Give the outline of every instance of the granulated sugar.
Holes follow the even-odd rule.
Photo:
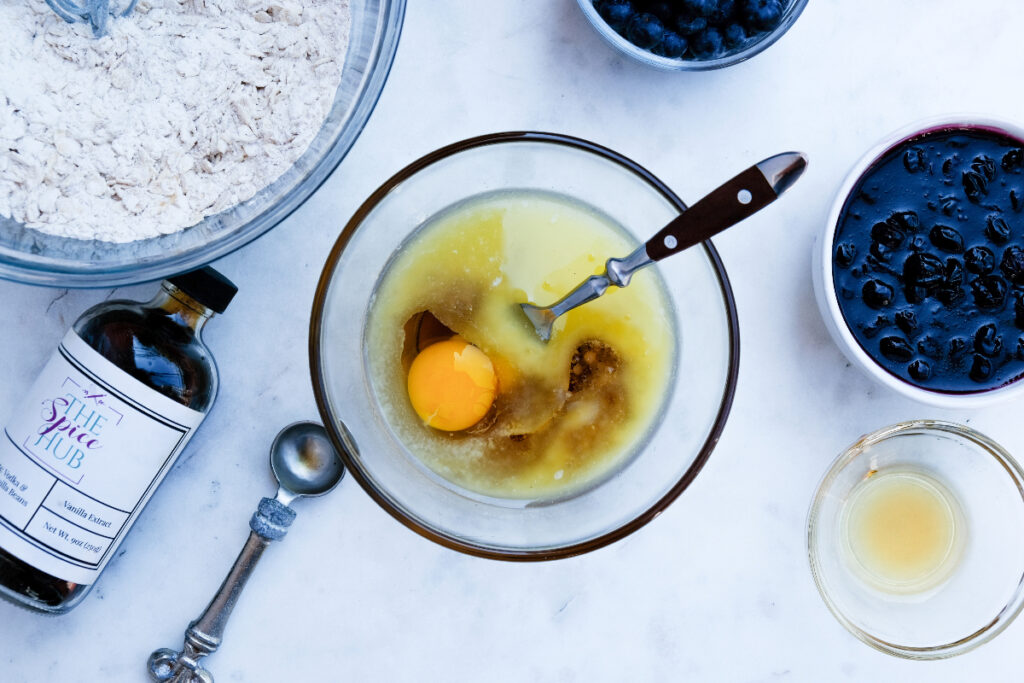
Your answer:
[[[41,0],[0,0],[0,213],[44,232],[75,238],[125,242],[176,232],[248,199],[280,176],[299,158],[324,123],[339,84],[349,36],[349,0],[141,0],[131,16],[109,22],[109,34],[97,41],[86,24],[66,24]]]

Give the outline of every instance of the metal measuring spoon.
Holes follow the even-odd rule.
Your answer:
[[[270,454],[270,464],[279,487],[275,498],[263,498],[250,521],[251,532],[236,561],[203,614],[191,623],[185,633],[184,646],[180,652],[165,648],[154,651],[147,662],[151,681],[181,683],[214,683],[212,674],[198,665],[201,659],[217,650],[222,642],[224,629],[240,594],[264,549],[273,541],[284,537],[296,514],[289,505],[298,497],[323,495],[333,489],[343,478],[345,469],[324,428],[314,422],[298,422],[283,429],[274,440]]]
[[[771,157],[747,169],[710,193],[670,222],[645,244],[626,257],[608,259],[605,274],[591,276],[555,304],[545,307],[523,302],[520,306],[542,341],[549,341],[554,323],[558,317],[570,310],[600,297],[611,286],[624,287],[628,285],[633,274],[643,268],[704,241],[750,216],[774,201],[800,177],[807,165],[807,157],[797,152],[788,152]]]

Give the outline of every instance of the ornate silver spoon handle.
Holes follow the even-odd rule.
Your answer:
[[[218,649],[222,642],[224,630],[235,605],[261,554],[271,541],[283,538],[296,515],[293,509],[273,498],[263,498],[250,522],[251,532],[237,559],[215,595],[201,616],[191,623],[185,633],[183,649],[179,652],[166,648],[154,651],[147,660],[150,679],[155,682],[188,683],[213,683],[213,674],[200,666],[200,660]]]

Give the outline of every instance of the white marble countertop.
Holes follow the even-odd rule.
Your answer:
[[[390,174],[425,152],[461,138],[504,129],[550,130],[590,138],[638,160],[690,201],[763,156],[794,147],[810,154],[811,170],[783,202],[715,240],[733,282],[741,320],[742,356],[735,406],[719,446],[695,484],[657,520],[624,541],[581,558],[534,565],[499,563],[460,555],[419,538],[379,509],[350,478],[330,497],[300,503],[300,516],[285,542],[267,553],[236,610],[222,650],[207,660],[218,681],[585,681],[654,680],[743,681],[1018,680],[1024,620],[974,653],[941,663],[913,663],[882,655],[855,640],[830,616],[812,584],[804,548],[806,509],[817,482],[835,455],[864,432],[910,417],[939,417],[968,422],[1022,456],[1024,443],[1017,404],[963,414],[930,410],[874,385],[840,355],[819,318],[810,285],[810,248],[841,178],[860,155],[889,131],[934,114],[965,110],[1019,118],[1024,101],[1017,78],[1023,10],[1015,0],[905,2],[813,0],[788,36],[753,61],[711,74],[660,73],[626,60],[601,42],[572,0],[412,1],[389,83],[370,122],[342,165],[314,197],[269,235],[215,264],[242,288],[227,314],[210,325],[208,338],[221,366],[223,389],[213,414],[163,486],[90,597],[66,617],[43,617],[0,603],[0,681],[144,681],[145,659],[155,646],[180,646],[183,628],[205,605],[241,546],[255,502],[273,490],[265,455],[274,433],[289,421],[317,416],[308,376],[306,336],[313,290],[328,249],[358,204]],[[5,418],[70,323],[87,307],[109,296],[149,297],[152,284],[118,291],[57,291],[0,282],[5,323],[0,328],[0,420]]]

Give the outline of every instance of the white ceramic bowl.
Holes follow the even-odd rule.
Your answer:
[[[914,123],[887,136],[864,155],[854,166],[841,185],[814,249],[812,267],[813,283],[816,299],[824,321],[833,339],[850,361],[879,383],[909,398],[935,407],[949,409],[978,408],[1024,395],[1024,380],[1020,379],[1001,387],[972,393],[947,393],[921,388],[899,378],[885,369],[864,350],[851,332],[840,308],[833,275],[834,240],[841,214],[852,191],[865,173],[883,156],[909,139],[931,131],[958,127],[985,128],[1024,141],[1024,126],[988,116],[972,115],[947,115]]]

